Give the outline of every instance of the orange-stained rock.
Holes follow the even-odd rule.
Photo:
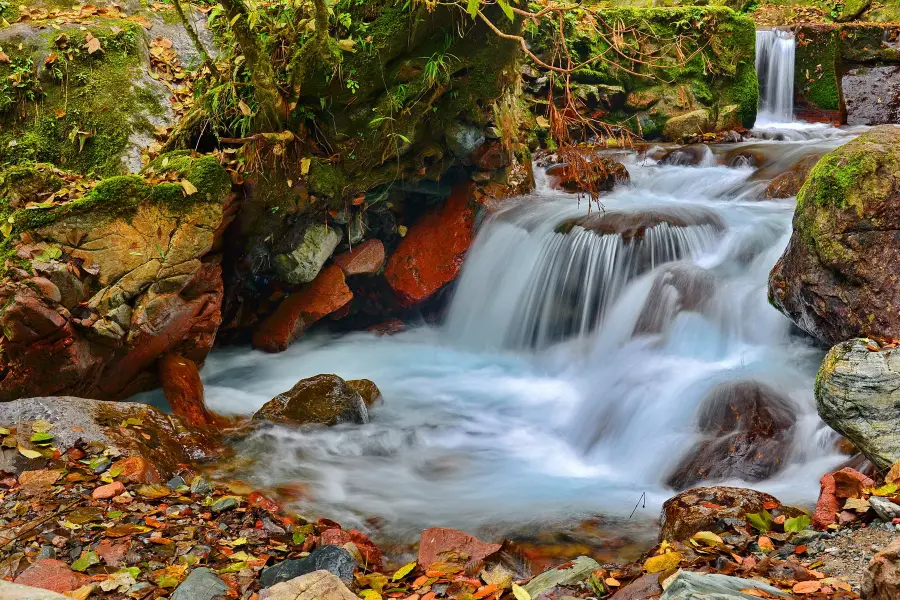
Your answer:
[[[383,266],[385,259],[385,252],[383,244],[379,239],[370,239],[355,247],[333,258],[333,262],[342,269],[345,275],[372,274],[377,273]]]
[[[427,569],[431,565],[439,562],[452,561],[456,557],[467,556],[466,565],[473,565],[500,550],[501,545],[482,542],[473,536],[457,530],[437,527],[424,530],[421,535],[417,561],[420,567]]]
[[[820,494],[816,506],[813,518],[813,526],[817,529],[826,529],[831,523],[836,523],[838,519],[838,515],[841,505],[835,494],[835,483],[833,474],[828,473],[820,478]]]
[[[121,482],[117,481],[112,483],[101,486],[93,490],[92,494],[92,498],[97,499],[109,499],[119,495],[125,492],[125,485]]]
[[[153,465],[145,458],[141,456],[131,456],[112,463],[110,469],[119,471],[119,478],[123,480],[138,483],[155,483],[161,481],[161,476]]]
[[[427,214],[411,228],[394,253],[389,258],[385,272],[385,277],[403,306],[412,306],[425,300],[441,288],[455,279],[459,273],[464,256],[472,241],[475,211],[471,204],[474,197],[474,184],[468,183],[457,186],[443,206]]]
[[[382,552],[365,534],[355,529],[347,530],[343,530],[339,528],[331,528],[323,532],[319,537],[319,546],[331,545],[342,546],[350,542],[354,544],[360,552],[366,564],[364,565],[367,570],[378,571],[382,569]]]
[[[876,483],[872,479],[850,467],[845,467],[833,474],[835,485],[835,493],[838,498],[860,498],[865,488],[873,487]]]
[[[91,579],[89,576],[74,572],[64,562],[54,559],[43,559],[37,561],[15,579],[15,583],[50,590],[62,594],[72,591],[90,583]]]
[[[202,382],[195,362],[176,353],[168,353],[159,360],[159,377],[167,400],[174,414],[178,415],[190,425],[196,427],[213,426],[217,425],[217,419],[207,408],[204,403],[204,391]]]
[[[247,498],[249,506],[262,509],[269,512],[278,512],[280,509],[279,505],[273,500],[259,492],[253,491]]]
[[[269,352],[282,352],[312,324],[349,303],[353,296],[345,280],[343,271],[337,266],[333,264],[323,268],[313,281],[283,300],[276,310],[259,325],[254,333],[252,342],[254,347]]]

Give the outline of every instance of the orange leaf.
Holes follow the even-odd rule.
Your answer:
[[[793,586],[792,591],[797,594],[807,594],[816,592],[820,590],[821,584],[817,581],[806,581],[802,582],[799,582]]]
[[[477,591],[472,597],[476,600],[480,600],[487,597],[491,595],[498,590],[498,586],[496,584],[492,584],[483,587]]]
[[[760,536],[758,540],[758,544],[761,549],[766,552],[774,551],[775,547],[771,539],[766,536]]]
[[[10,59],[7,54],[6,54],[2,51],[0,51],[0,64],[6,64],[10,63]]]

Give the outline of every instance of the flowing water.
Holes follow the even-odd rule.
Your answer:
[[[773,123],[790,123],[793,119],[794,90],[795,44],[793,32],[786,29],[775,28],[768,30],[758,30],[756,34],[756,67],[760,84],[760,101],[757,126]]]

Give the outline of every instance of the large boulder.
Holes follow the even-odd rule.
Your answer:
[[[881,350],[876,342],[865,339],[854,339],[836,345],[826,355],[816,379],[815,394],[819,415],[830,426],[848,439],[880,469],[887,469],[900,458],[900,352]]]
[[[701,404],[698,429],[706,438],[686,455],[667,480],[667,484],[677,489],[683,489],[705,480],[719,480],[733,478],[751,482],[763,480],[777,473],[784,465],[783,460],[789,453],[793,438],[792,431],[796,418],[792,402],[770,387],[753,380],[723,383],[711,391]]]
[[[298,425],[313,424],[333,425],[351,422],[362,424],[368,422],[368,411],[363,397],[348,383],[336,375],[323,374],[300,381],[290,390],[275,397],[254,414],[253,419]]]
[[[894,267],[900,257],[900,248],[895,241],[900,233],[900,127],[880,125],[828,154],[817,163],[798,196],[793,235],[783,255],[772,270],[769,281],[770,302],[811,335],[824,342],[834,344],[850,338],[871,335],[900,337],[900,277]]]
[[[719,486],[720,487],[698,488],[685,491],[666,501],[663,506],[661,518],[660,540],[677,541],[687,540],[697,532],[723,530],[725,527],[717,527],[717,522],[723,519],[743,519],[746,515],[762,511],[767,503],[780,504],[776,498],[770,495],[750,489]]]
[[[24,397],[65,393],[101,399],[120,399],[156,385],[156,359],[173,350],[194,361],[202,361],[212,346],[221,318],[222,281],[219,255],[213,251],[233,213],[230,178],[215,158],[174,154],[151,166],[143,176],[118,176],[101,181],[92,188],[83,181],[54,193],[62,198],[37,211],[0,198],[0,212],[4,222],[12,223],[9,239],[19,265],[27,265],[27,271],[7,260],[0,274],[0,325],[2,329],[0,401]]]

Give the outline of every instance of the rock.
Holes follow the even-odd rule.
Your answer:
[[[788,455],[793,441],[793,427],[796,422],[796,410],[791,400],[768,386],[752,380],[722,383],[712,390],[701,403],[698,429],[708,438],[689,452],[667,480],[667,484],[677,489],[683,489],[704,480],[740,479],[746,481],[762,481],[783,469],[783,458]]]
[[[471,204],[474,200],[474,186],[468,183],[457,186],[443,206],[430,212],[413,225],[389,259],[385,271],[385,277],[402,305],[408,307],[421,303],[447,284],[455,280],[460,271],[464,255],[472,242],[475,212]]]
[[[719,486],[704,488],[696,488],[683,492],[664,502],[661,518],[662,523],[659,537],[659,541],[685,541],[696,533],[703,530],[716,531],[716,523],[723,518],[743,519],[747,513],[759,513],[767,502],[779,503],[777,499],[770,495],[750,489]]]
[[[301,559],[289,559],[265,568],[260,575],[260,585],[264,588],[268,588],[280,583],[311,573],[324,570],[346,583],[352,582],[354,570],[356,563],[351,554],[342,548],[332,545],[321,547],[313,551],[308,557]]]
[[[548,570],[532,579],[529,583],[523,586],[533,599],[541,593],[556,586],[574,585],[588,578],[594,570],[600,569],[600,565],[594,559],[584,556],[580,556],[558,567]]]
[[[72,571],[69,566],[59,560],[53,559],[42,559],[37,561],[20,574],[14,581],[18,584],[40,588],[63,594],[67,593],[89,584],[92,580],[89,576]]]
[[[0,597],[4,600],[71,600],[71,598],[55,592],[30,586],[10,582],[0,579]]]
[[[849,467],[845,467],[837,472],[824,475],[820,480],[820,493],[813,518],[813,525],[818,529],[826,529],[830,524],[838,522],[840,513],[846,499],[861,497],[863,489],[874,486],[874,481],[863,474]]]
[[[877,347],[865,338],[847,341],[834,346],[825,357],[816,380],[815,394],[819,415],[831,427],[846,437],[870,460],[880,469],[887,469],[900,458],[900,374],[900,353],[891,351],[870,351],[868,346]]]
[[[213,571],[205,567],[199,567],[192,570],[188,576],[175,590],[171,596],[171,600],[214,600],[220,597],[224,597],[228,593],[230,589],[220,577]]]
[[[772,586],[755,580],[733,577],[715,573],[701,573],[685,571],[679,571],[674,579],[668,586],[659,600],[747,600],[757,596],[743,592],[742,590],[758,590],[768,595],[767,597],[791,597],[791,595]]]
[[[454,529],[436,527],[423,530],[421,534],[417,559],[419,566],[425,569],[436,563],[466,556],[466,566],[473,566],[501,549],[501,545],[482,542],[473,536]]]
[[[661,165],[686,166],[711,166],[715,164],[715,158],[707,145],[703,144],[694,144],[677,148],[670,150],[663,155],[657,163]]]
[[[850,69],[842,76],[841,89],[846,109],[848,125],[878,125],[900,122],[900,75],[895,65],[883,66],[863,66]]]
[[[382,553],[378,546],[373,543],[370,538],[363,533],[355,529],[347,530],[336,528],[325,530],[319,537],[319,544],[324,545],[343,546],[349,543],[354,544],[362,557],[362,567],[370,571],[380,571],[382,568]]]
[[[663,591],[659,581],[659,574],[645,574],[614,593],[612,597],[615,600],[648,600],[649,598],[659,596]]]
[[[350,591],[339,578],[326,570],[319,570],[272,586],[262,591],[259,596],[260,600],[358,600],[357,596]]]
[[[492,171],[504,168],[510,164],[510,155],[509,151],[504,149],[503,144],[499,141],[495,140],[481,146],[473,152],[471,159],[475,166],[482,171]]]
[[[201,476],[197,476],[191,481],[190,488],[190,493],[198,495],[209,495],[214,490],[207,480]]]
[[[819,156],[814,155],[805,157],[787,171],[779,175],[772,180],[766,189],[765,196],[768,199],[778,199],[794,197],[798,194],[812,169],[819,160]]]
[[[614,211],[610,210],[568,220],[557,226],[557,232],[568,233],[576,225],[601,235],[618,235],[626,242],[642,240],[649,229],[665,224],[670,227],[707,227],[717,232],[724,231],[726,225],[717,214],[707,209],[695,207],[673,207],[663,209],[634,212]]]
[[[168,353],[159,360],[159,377],[164,393],[173,413],[179,416],[189,425],[193,427],[214,427],[217,423],[217,418],[205,407],[203,387],[196,363],[176,353]]]
[[[700,109],[687,113],[672,117],[665,124],[663,128],[663,134],[666,139],[673,141],[679,141],[684,138],[698,135],[709,132],[714,124],[710,124],[710,117],[708,111],[704,109]]]
[[[370,408],[375,405],[384,403],[384,399],[379,389],[375,383],[367,379],[362,379],[358,380],[348,380],[347,384],[361,395],[367,407]]]
[[[599,156],[593,158],[591,162],[592,169],[588,173],[579,175],[571,165],[563,163],[555,165],[547,169],[546,174],[550,179],[551,187],[573,193],[588,193],[589,189],[594,189],[598,191],[612,191],[617,184],[627,183],[630,179],[630,175],[623,164],[605,157]],[[586,186],[580,179],[585,176],[589,178]]]
[[[334,374],[324,374],[299,381],[292,389],[273,398],[252,416],[254,420],[262,419],[279,423],[286,423],[298,425],[314,423],[333,425],[350,422],[362,424],[368,422],[368,412],[362,396],[344,380]]]
[[[893,519],[900,518],[900,506],[884,498],[876,496],[871,496],[869,499],[869,503],[871,507],[875,512],[879,518],[888,523],[890,523]]]
[[[343,272],[347,276],[378,273],[384,265],[385,253],[383,243],[377,239],[371,239],[335,257],[333,261]]]
[[[273,260],[276,272],[281,280],[289,284],[295,284],[308,283],[314,280],[341,240],[341,231],[339,227],[316,223],[305,228],[297,244],[288,252],[276,255]]]
[[[771,272],[769,280],[769,297],[772,304],[813,337],[832,345],[851,338],[872,335],[900,338],[900,285],[892,285],[895,275],[893,266],[900,258],[895,240],[900,233],[900,128],[880,125],[826,155],[816,164],[798,197],[793,234],[786,250]]]
[[[343,272],[337,265],[330,265],[321,271],[314,281],[289,296],[280,303],[276,310],[259,325],[253,335],[253,347],[269,352],[279,352],[283,351],[317,321],[347,305],[353,296],[345,280]]]
[[[716,277],[708,270],[685,261],[672,263],[659,267],[646,301],[633,330],[633,335],[655,334],[662,333],[673,320],[676,314],[683,311],[703,312],[715,296],[716,288]]]
[[[0,404],[0,426],[17,428],[20,433],[18,443],[27,447],[31,429],[29,424],[38,420],[47,420],[55,426],[51,429],[56,447],[62,452],[74,446],[79,439],[94,441],[119,450],[125,458],[140,457],[149,465],[143,482],[158,483],[165,481],[178,471],[181,464],[191,464],[194,460],[211,455],[215,445],[203,434],[186,428],[181,421],[149,405],[126,402],[111,402],[69,397],[44,397],[19,400]],[[130,427],[119,427],[126,419],[138,419],[142,424],[140,430]],[[0,463],[0,469],[10,469]]]
[[[143,456],[132,456],[113,462],[110,468],[118,470],[120,480],[138,483],[152,483],[154,480],[154,470],[152,465]]]
[[[843,4],[836,7],[836,14],[833,19],[838,22],[847,22],[852,21],[860,17],[871,5],[871,0],[846,0]]]
[[[720,108],[715,125],[715,131],[719,132],[737,129],[741,129],[743,126],[741,115],[741,107],[736,104],[731,104]]]
[[[460,159],[465,159],[485,142],[485,136],[483,130],[476,126],[456,121],[447,127],[444,132],[446,139],[447,145],[453,154]]]
[[[125,491],[125,485],[121,482],[117,481],[112,483],[101,486],[93,490],[92,494],[92,498],[97,499],[110,499],[121,494]]]
[[[868,600],[900,600],[900,539],[895,539],[885,548],[876,554],[869,564],[862,583],[862,596]]]

